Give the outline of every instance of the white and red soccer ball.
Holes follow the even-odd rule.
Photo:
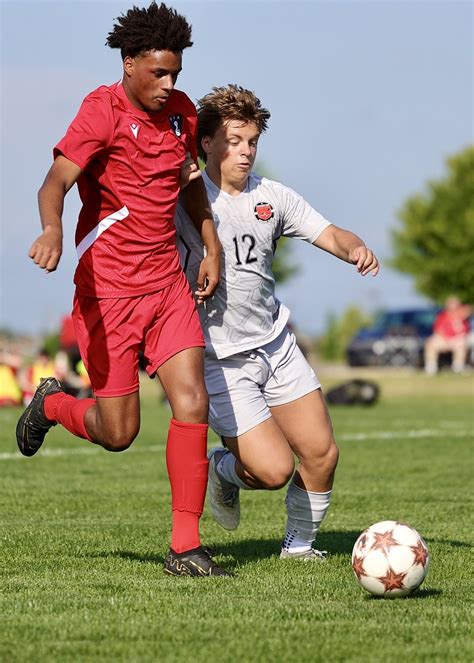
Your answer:
[[[352,567],[357,579],[364,589],[377,596],[390,597],[406,596],[414,591],[420,586],[427,574],[429,563],[429,555],[427,546],[424,540],[414,528],[396,521],[383,521],[375,524],[363,531],[355,543],[352,553]]]

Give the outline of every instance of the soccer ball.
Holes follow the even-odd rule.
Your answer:
[[[420,586],[427,574],[429,563],[429,555],[426,543],[416,530],[409,526],[396,521],[382,521],[371,526],[360,535],[355,543],[352,553],[352,567],[357,579],[364,589],[377,596],[390,597],[406,596],[414,591]]]

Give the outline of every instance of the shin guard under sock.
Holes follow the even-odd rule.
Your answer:
[[[310,549],[322,522],[328,510],[332,491],[320,492],[307,491],[297,486],[293,477],[288,487],[286,499],[287,523],[283,547],[288,552],[301,552]]]
[[[44,397],[44,413],[47,418],[60,424],[75,436],[91,441],[91,439],[85,425],[85,414],[90,407],[96,405],[96,401],[90,398],[82,399],[77,399],[70,395],[61,392]]]
[[[203,510],[206,492],[208,472],[207,447],[207,437],[208,425],[182,422],[171,419],[169,429],[166,452],[166,459],[172,499],[172,524],[171,547],[177,554],[200,546],[199,525],[199,520]]]

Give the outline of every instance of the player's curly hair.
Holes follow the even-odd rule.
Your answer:
[[[186,48],[192,46],[191,35],[192,29],[184,17],[162,3],[158,6],[154,0],[147,8],[140,8],[135,6],[117,18],[112,31],[108,35],[106,44],[112,48],[120,48],[122,57],[135,57],[143,53],[154,50],[160,51],[165,50],[176,52],[181,52]]]
[[[236,120],[246,123],[253,122],[257,125],[259,133],[263,133],[267,128],[267,122],[271,115],[267,108],[262,107],[261,102],[253,92],[235,84],[219,87],[214,87],[211,92],[197,101],[198,123],[198,146],[199,156],[206,162],[206,155],[201,145],[202,138],[206,136],[213,137],[221,125],[227,121]]]

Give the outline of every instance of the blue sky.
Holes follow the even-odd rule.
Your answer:
[[[272,113],[269,129],[260,141],[259,158],[271,175],[296,190],[330,220],[359,234],[378,254],[383,264],[391,252],[390,234],[397,222],[397,213],[407,196],[423,189],[427,180],[443,176],[445,158],[473,141],[473,3],[450,1],[311,1],[195,2],[169,2],[192,22],[194,46],[184,53],[184,68],[178,84],[195,101],[213,86],[232,82],[253,89]],[[100,84],[109,84],[121,78],[121,56],[103,45],[115,17],[139,2],[25,1],[1,1],[2,74],[1,267],[1,325],[34,333],[53,329],[64,312],[69,311],[73,294],[72,280],[76,262],[73,237],[79,202],[75,192],[68,193],[63,220],[65,229],[64,252],[58,271],[46,276],[27,257],[28,248],[40,231],[35,195],[49,167],[53,145],[61,138],[85,95]],[[322,331],[329,312],[339,313],[352,303],[369,310],[427,303],[412,289],[411,279],[383,267],[377,279],[359,277],[351,267],[301,242],[293,242],[293,259],[302,267],[298,276],[279,290],[279,296],[292,309],[294,322],[306,333]]]

